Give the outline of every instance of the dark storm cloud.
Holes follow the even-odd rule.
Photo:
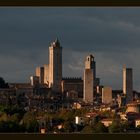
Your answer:
[[[80,51],[90,50],[92,45],[94,48],[94,50],[103,50],[101,49],[107,50],[112,48],[118,50],[118,47],[122,46],[125,47],[129,47],[133,46],[140,45],[139,41],[138,41],[140,34],[139,26],[134,25],[140,22],[137,17],[138,17],[138,13],[139,9],[136,10],[131,8],[130,9],[126,8],[125,9],[117,8],[112,9],[108,8],[65,8],[22,8],[12,8],[8,9],[1,8],[1,17],[0,21],[1,37],[1,42],[6,43],[4,42],[10,43],[14,49],[15,43],[20,45],[18,47],[31,47],[36,48],[41,45],[42,46],[48,45],[52,39],[56,36],[60,36],[62,42],[66,48],[74,49]],[[136,21],[133,19],[137,19]]]
[[[27,81],[30,75],[34,74],[36,65],[37,66],[49,63],[48,62],[48,48],[51,42],[58,36],[59,39],[63,48],[63,76],[83,76],[84,63],[85,57],[90,53],[94,54],[97,66],[97,74],[101,79],[102,84],[110,85],[115,88],[117,87],[121,88],[122,65],[125,64],[129,66],[134,68],[135,75],[138,75],[140,68],[136,60],[139,60],[140,33],[140,8],[104,8],[94,7],[82,8],[78,7],[72,8],[65,7],[65,8],[60,7],[58,8],[54,7],[38,8],[28,7],[30,8],[22,7],[18,8],[14,7],[10,8],[1,7],[0,10],[0,60],[1,68],[0,73],[6,80],[10,81]],[[136,81],[137,89],[139,89],[139,79],[135,76]]]

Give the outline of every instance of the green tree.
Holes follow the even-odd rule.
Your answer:
[[[21,132],[21,131],[20,127],[18,123],[9,121],[5,122],[6,121],[0,121],[0,132],[3,133],[14,133]]]
[[[18,113],[14,113],[16,114],[11,115],[9,119],[10,119],[11,122],[14,122],[19,123],[20,119],[20,114]]]
[[[0,115],[0,121],[5,121],[5,122],[9,120],[9,116],[5,113],[3,111]]]
[[[82,129],[81,133],[89,134],[93,133],[93,127],[89,125],[87,125]]]
[[[34,113],[32,112],[28,112],[24,114],[26,115],[23,116],[22,122],[22,126],[25,127],[26,131],[29,132],[38,132],[39,130],[39,126]]]
[[[122,132],[126,132],[128,128],[129,130],[130,127],[128,121],[122,121],[121,124],[121,130]]]
[[[63,119],[65,121],[74,121],[75,117],[75,111],[74,110],[70,110],[64,109],[59,111],[58,111],[54,117],[57,118]]]
[[[125,113],[127,108],[128,107],[124,106],[120,108],[121,110],[120,111],[124,113]]]
[[[9,88],[9,87],[8,83],[5,83],[5,81],[1,76],[0,78],[0,88]]]
[[[69,133],[74,131],[74,128],[72,127],[72,123],[68,121],[67,121],[65,122],[64,123],[64,132]]]
[[[109,127],[109,133],[118,133],[122,132],[122,128],[120,122],[115,120],[114,120],[110,126]]]
[[[75,116],[82,116],[86,114],[88,111],[89,113],[89,110],[85,108],[80,108],[82,109],[75,109]]]
[[[99,122],[97,124],[96,123],[94,127],[93,125],[93,132],[96,133],[107,133],[108,131],[107,127],[105,127],[103,123]]]
[[[115,114],[112,112],[107,110],[107,111],[102,112],[102,115],[106,118],[113,118]]]

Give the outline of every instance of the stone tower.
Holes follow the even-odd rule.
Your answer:
[[[49,87],[51,87],[53,91],[57,91],[57,92],[61,91],[61,87],[62,73],[62,46],[61,48],[60,43],[58,39],[57,39],[53,42],[52,42],[49,48]]]
[[[132,101],[133,101],[133,81],[132,68],[126,68],[124,65],[123,68],[123,93],[126,97],[126,103],[128,103]]]
[[[96,70],[94,58],[92,55],[90,55],[86,57],[85,65],[84,76],[84,90],[83,88],[84,96],[84,101],[89,103],[93,103],[94,91],[94,83],[96,75]]]
[[[94,78],[96,78],[96,62],[94,60],[94,56],[92,55],[90,55],[86,57],[85,65],[85,69],[92,69],[94,72]]]
[[[39,78],[39,83],[43,84],[44,82],[44,67],[37,67],[36,70],[36,76],[40,77]]]

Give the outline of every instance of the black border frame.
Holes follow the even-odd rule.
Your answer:
[[[0,0],[0,6],[15,6],[38,6],[54,6],[52,7],[58,6],[62,6],[60,7],[67,6],[76,6],[80,7],[80,6],[84,7],[93,6],[98,6],[100,7],[105,6],[109,7],[110,6],[116,7],[120,6],[122,7],[131,6],[140,6],[140,0]],[[3,140],[7,139],[10,140],[21,140],[21,139],[25,140],[29,139],[30,140],[56,140],[54,139],[61,140],[68,140],[66,139],[75,140],[82,140],[80,139],[89,140],[101,140],[99,139],[103,140],[116,139],[120,140],[121,139],[126,140],[132,139],[130,140],[137,139],[140,137],[140,134],[89,134],[91,135],[87,134],[19,134],[8,134],[4,133],[6,134],[0,134],[0,139]]]

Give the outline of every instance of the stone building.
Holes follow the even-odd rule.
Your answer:
[[[82,117],[76,116],[75,119],[75,124],[79,125],[83,125],[84,123],[84,118]]]
[[[109,118],[107,119],[102,119],[101,122],[102,124],[103,122],[104,126],[108,127],[112,124],[113,120],[114,119]]]
[[[37,76],[31,76],[30,79],[31,86],[34,86],[39,84],[39,77]]]
[[[63,92],[61,93],[68,92],[69,94],[73,93],[77,94],[78,98],[83,98],[84,95],[84,100],[88,102],[93,102],[93,93],[96,92],[96,86],[99,86],[100,80],[99,78],[96,78],[96,62],[94,61],[94,57],[91,55],[87,56],[85,63],[84,79],[70,78],[62,78],[62,46],[61,48],[60,43],[57,38],[55,41],[50,44],[49,49],[49,64],[47,65],[45,64],[44,66],[36,68],[36,76],[40,77],[40,83],[43,84],[47,84],[50,89],[51,87],[52,91],[59,92]]]
[[[112,102],[112,88],[110,87],[103,87],[102,90],[102,103],[108,104]]]
[[[60,45],[60,41],[59,43],[58,39],[56,39],[55,42],[52,42],[49,48],[49,87],[53,88],[52,89],[52,90],[57,91],[61,92],[59,91],[61,91],[61,87],[62,73],[62,47]]]
[[[94,57],[91,55],[90,55],[86,57],[85,65],[84,76],[83,82],[84,82],[83,88],[83,92],[84,96],[83,98],[85,102],[89,103],[93,103],[94,91],[94,82],[96,73],[95,68],[95,64]]]
[[[133,100],[133,81],[132,68],[126,68],[124,65],[123,70],[123,93],[126,97],[126,103],[132,102]]]
[[[131,112],[140,113],[140,103],[138,102],[134,102],[127,104],[127,107],[126,112]]]
[[[82,98],[83,98],[83,80],[80,78],[63,78],[61,82],[62,89],[62,93],[64,93],[68,92],[70,95],[75,93],[76,94],[75,97]]]
[[[45,65],[42,67],[37,67],[36,70],[36,76],[39,76],[40,78],[40,83],[43,84],[47,84],[49,88],[52,88],[52,90],[57,92],[61,92],[61,88],[62,72],[62,46],[61,48],[60,43],[57,38],[54,42],[53,41],[49,47],[49,65]]]
[[[32,95],[33,93],[33,86],[29,83],[9,83],[10,90],[11,89],[15,89],[16,91],[17,96],[18,95],[21,94]]]
[[[49,47],[49,63],[47,66],[45,63],[45,65],[41,67],[37,67],[36,70],[36,76],[38,76],[41,84],[47,84],[49,88],[50,88],[54,91],[58,92],[62,92],[62,93],[67,91],[69,94],[76,93],[78,97],[82,98],[83,96],[83,80],[78,78],[63,78],[62,80],[62,46],[61,48],[60,43],[57,38],[54,42],[53,41]]]
[[[16,95],[17,97],[16,93],[16,90],[13,88],[2,88],[4,89],[0,88],[0,105],[5,105],[3,106],[8,105],[16,105],[17,103]]]
[[[44,82],[44,67],[37,67],[36,70],[36,76],[39,77],[39,83],[43,84]]]
[[[44,84],[50,85],[49,84],[49,65],[46,65],[45,63],[44,68]]]
[[[135,120],[135,127],[139,127],[140,125],[140,118],[139,118]]]

